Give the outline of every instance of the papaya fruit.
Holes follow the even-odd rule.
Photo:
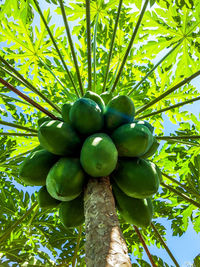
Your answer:
[[[113,94],[110,92],[107,91],[102,93],[101,92],[100,96],[103,100],[105,104],[106,105],[107,105],[109,101],[113,98]]]
[[[82,191],[85,179],[85,175],[82,169],[80,164],[80,160],[76,158],[70,158],[64,157],[59,159],[49,172],[47,177],[46,184],[47,190],[52,197],[59,200],[64,201],[69,201],[75,199],[81,192]]]
[[[88,98],[80,98],[75,102],[70,110],[70,121],[71,123],[74,127],[80,134],[87,135],[92,134],[102,129],[104,122],[103,118],[103,114],[101,110],[96,102]]]
[[[154,130],[154,128],[149,122],[141,120],[134,120],[131,122],[135,123],[140,124],[145,126],[149,129],[152,134],[153,134]]]
[[[69,123],[70,121],[69,116],[70,110],[73,105],[73,103],[65,103],[62,107],[61,111],[62,117],[64,122]]]
[[[79,226],[83,224],[85,219],[84,216],[84,207],[83,194],[79,194],[81,195],[79,196],[73,200],[69,201],[62,202],[59,207],[59,215],[61,222],[65,228],[74,227],[75,227]]]
[[[128,97],[124,95],[120,95],[115,97],[108,103],[108,104],[106,108],[105,115],[105,127],[110,131],[112,131],[118,127],[124,124],[128,123],[132,121],[135,114],[135,109],[133,101]]]
[[[44,208],[46,209],[51,208],[55,208],[62,202],[58,200],[51,197],[51,196],[48,192],[45,185],[44,187],[43,185],[43,188],[42,186],[38,192],[37,198],[39,206],[41,207],[39,208]]]
[[[44,149],[41,150],[37,150],[31,153],[24,161],[20,167],[19,174],[19,176],[25,184],[29,185],[38,186],[42,186],[46,184],[46,179],[49,171],[51,167],[55,164],[59,157],[49,152]]]
[[[97,94],[91,91],[87,91],[83,97],[86,98],[88,98],[96,102],[100,108],[102,112],[104,112],[105,106],[105,104],[102,98]]]
[[[140,157],[146,153],[149,149],[151,146],[153,142],[153,137],[151,133],[147,127],[134,123],[130,123],[132,124],[127,124],[123,125],[118,128],[112,133],[111,137],[116,146],[118,151],[118,155],[121,157]]]
[[[41,145],[38,145],[38,146],[34,148],[31,152],[32,153],[36,151],[44,149]]]
[[[45,149],[54,154],[62,156],[66,156],[75,155],[79,152],[81,144],[81,141],[78,135],[71,125],[67,123],[55,120],[50,120],[52,121],[44,122],[40,127],[38,132],[38,136],[40,143]]]
[[[159,143],[155,137],[153,137],[153,142],[150,148],[149,149],[145,154],[140,157],[142,158],[148,158],[154,155],[157,150],[159,146]]]
[[[81,164],[86,173],[93,177],[97,177],[106,176],[110,174],[115,168],[117,163],[117,159],[118,155],[117,150],[113,142],[109,136],[103,133],[98,133],[90,136],[86,139],[82,147],[80,157]]]
[[[112,174],[112,179],[114,179],[120,189],[128,196],[140,199],[150,197],[158,191],[159,185],[159,177],[156,168],[155,164],[153,163],[140,158],[134,158],[130,159],[126,158],[128,159],[119,160],[118,165],[116,169]]]
[[[38,126],[40,127],[44,122],[52,120],[49,116],[43,116],[45,117],[40,117],[42,118],[38,119]]]
[[[112,184],[112,189],[115,197],[116,205],[120,213],[123,218],[127,223],[135,225],[139,227],[146,227],[150,225],[153,215],[153,207],[152,203],[151,198],[143,199],[139,199],[130,197],[125,194],[115,183]]]

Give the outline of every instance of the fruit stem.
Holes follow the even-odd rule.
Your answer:
[[[87,185],[84,196],[85,225],[86,241],[85,247],[86,257],[86,264],[88,267],[97,266],[127,266],[131,267],[131,263],[128,254],[128,250],[124,239],[121,231],[115,207],[114,197],[113,196],[111,187],[109,177],[102,177],[97,179],[95,178],[90,178]]]
[[[139,120],[149,117],[156,115],[160,113],[162,113],[169,110],[182,106],[185,106],[183,105],[187,104],[200,100],[200,97],[198,97],[182,102],[181,102],[177,104],[167,107],[151,113],[140,117],[137,117],[136,115],[135,119],[139,119]]]
[[[133,44],[135,38],[139,28],[144,14],[147,7],[147,5],[149,1],[150,0],[146,0],[143,7],[138,20],[135,28],[130,41],[127,49],[125,54],[121,65],[115,81],[113,86],[111,90],[112,93],[115,89],[118,83],[119,79],[121,75],[126,62],[128,56]]]
[[[22,223],[22,222],[25,218],[29,216],[29,215],[34,209],[38,204],[36,201],[29,210],[27,210],[25,214],[19,219],[9,228],[3,233],[5,234],[1,235],[0,239],[0,243],[4,242],[6,239],[11,233],[13,231],[17,228],[20,223]]]
[[[180,45],[184,38],[183,38],[176,44],[177,45],[173,47],[159,62],[152,68],[140,82],[136,84],[134,88],[129,91],[127,95],[128,95],[128,96],[142,84],[152,73],[168,56]]]
[[[12,75],[12,77],[19,81],[21,83],[28,88],[33,92],[39,96],[52,107],[58,112],[61,113],[61,111],[59,107],[52,102],[44,95],[34,86],[27,80],[13,67],[5,60],[4,59],[4,58],[0,56],[0,61],[10,69],[16,76]]]
[[[53,119],[57,119],[56,116],[55,116],[47,110],[45,109],[33,100],[31,99],[27,96],[14,87],[9,83],[4,80],[5,79],[0,78],[0,83],[1,83],[9,89],[15,93],[23,99],[39,110],[44,113],[48,116]]]
[[[134,225],[133,226],[143,246],[150,261],[153,267],[157,267],[157,266],[154,262],[152,257],[144,240],[138,228]]]
[[[118,10],[116,19],[115,21],[115,25],[112,37],[110,50],[109,52],[107,65],[106,72],[105,76],[104,81],[102,92],[106,91],[105,90],[108,77],[108,74],[111,60],[112,56],[113,46],[114,46],[114,42],[116,35],[118,23],[121,10],[121,8],[123,0],[119,0]]]
[[[13,127],[27,131],[37,133],[37,130],[33,129],[20,125],[8,122],[1,120],[0,121],[0,125],[3,125]]]
[[[86,16],[87,32],[87,48],[88,64],[88,89],[90,92],[91,88],[92,79],[91,75],[92,71],[91,56],[91,38],[90,23],[91,25],[90,18],[90,0],[86,0]]]
[[[167,90],[162,94],[153,100],[142,107],[136,111],[136,115],[137,115],[145,110],[158,102],[164,98],[168,95],[176,90],[187,83],[188,83],[195,78],[200,75],[200,70],[196,72],[190,76],[181,81],[171,88]]]
[[[151,227],[152,227],[156,235],[167,252],[170,257],[174,263],[176,267],[180,267],[180,266],[176,260],[172,253],[168,247],[160,234],[153,223],[151,223]]]
[[[172,187],[162,182],[161,181],[161,185],[166,188],[170,191],[173,192],[179,196],[183,199],[197,207],[200,208],[200,203],[197,202],[192,199],[181,192],[179,190]]]
[[[78,80],[81,94],[82,96],[84,95],[82,81],[81,82],[81,77],[78,65],[78,63],[74,47],[70,31],[66,15],[65,10],[64,3],[63,5],[63,0],[59,0],[61,10],[63,19],[65,26],[66,31],[69,43],[71,50],[72,55],[75,67]]]
[[[75,249],[74,254],[72,261],[72,267],[75,267],[76,265],[77,255],[79,248],[81,239],[82,231],[82,227],[81,225],[78,229],[77,244]]]
[[[78,98],[79,96],[79,94],[76,88],[75,84],[73,80],[70,72],[59,49],[56,43],[52,33],[51,32],[49,26],[48,26],[43,14],[43,13],[40,8],[37,2],[37,0],[33,0],[40,15],[47,30],[53,44],[59,56],[64,68],[68,75],[77,96]]]

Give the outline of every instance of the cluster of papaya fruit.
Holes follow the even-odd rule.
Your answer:
[[[153,132],[154,128],[146,121],[142,121],[134,120],[135,110],[134,103],[129,97],[120,95],[113,97],[111,93],[102,93],[100,96],[93,92],[88,91],[84,96],[73,103],[67,103],[62,106],[62,117],[55,120],[45,117],[38,120],[39,129],[38,134],[40,145],[34,149],[21,165],[19,174],[21,178],[27,185],[42,186],[38,193],[38,201],[41,208],[50,208],[59,207],[59,214],[61,221],[65,227],[76,227],[84,222],[83,190],[89,178],[94,178],[110,176],[114,195],[116,201],[116,205],[123,218],[129,223],[139,226],[145,227],[149,225],[151,221],[153,212],[151,200],[152,195],[156,193],[158,189],[161,177],[161,173],[158,167],[146,159],[155,153],[159,144],[153,136]]]

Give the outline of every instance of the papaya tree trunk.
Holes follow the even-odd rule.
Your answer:
[[[102,267],[107,266],[111,267],[112,266],[131,266],[130,259],[128,255],[128,250],[120,228],[118,219],[115,208],[115,204],[111,188],[109,177],[103,177],[98,179],[92,178],[89,181],[87,187],[85,191],[84,199],[85,219],[86,243],[85,247],[86,255],[86,263],[87,267],[92,267],[97,266]]]

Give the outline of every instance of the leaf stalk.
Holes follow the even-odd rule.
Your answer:
[[[57,52],[62,63],[64,68],[68,75],[75,92],[77,96],[78,97],[79,97],[79,93],[78,92],[75,84],[73,80],[70,72],[68,68],[60,51],[56,43],[52,33],[51,32],[51,31],[45,19],[42,11],[39,6],[37,2],[37,0],[33,0],[39,13],[46,28],[53,44]]]
[[[176,260],[172,253],[166,244],[162,237],[158,231],[156,227],[153,223],[151,223],[151,227],[152,227],[157,237],[167,252],[170,257],[174,263],[176,267],[180,267],[180,266]]]
[[[150,0],[146,0],[143,7],[138,20],[135,28],[130,41],[127,49],[122,62],[118,73],[115,81],[113,86],[111,90],[111,92],[115,92],[114,91],[119,81],[119,79],[121,75],[126,62],[128,56],[131,49],[137,33],[139,28],[144,14],[147,7],[147,5],[149,1]]]
[[[27,86],[27,84],[15,75],[5,68],[1,66],[0,67],[1,71],[2,70],[17,81],[24,85],[26,88]]]
[[[178,139],[176,140],[183,139],[192,139],[190,140],[195,139],[200,139],[200,135],[189,135],[187,136],[156,136],[154,137],[158,140],[165,140]]]
[[[166,188],[170,191],[174,193],[179,196],[187,202],[191,203],[192,204],[198,208],[200,208],[200,203],[197,202],[192,199],[184,194],[178,190],[168,185],[163,182],[161,182],[161,185]]]
[[[9,163],[13,162],[12,161],[17,159],[28,154],[32,151],[32,150],[33,149],[29,150],[23,153],[21,153],[17,155],[2,162],[0,162],[0,166],[3,165],[4,165],[8,164],[9,166]]]
[[[22,101],[22,100],[12,97],[9,96],[4,94],[0,93],[0,95],[3,99],[4,98],[8,99],[9,102],[14,100],[15,102],[19,102],[20,103],[28,106],[32,106],[30,103]]]
[[[45,109],[33,100],[31,99],[27,96],[21,92],[9,83],[4,80],[1,77],[0,79],[0,83],[1,83],[9,89],[15,93],[23,99],[39,110],[44,113],[48,116],[51,117],[51,118],[56,120],[57,119],[56,116],[55,116],[47,110]]]
[[[200,195],[196,192],[192,190],[188,187],[178,181],[170,176],[162,172],[162,175],[166,177],[166,178],[174,183],[175,183],[181,187],[185,190],[187,190],[185,191],[191,194],[196,196],[195,197],[199,199],[200,202]]]
[[[156,115],[172,109],[183,106],[186,104],[187,104],[200,100],[200,97],[198,97],[188,100],[185,101],[171,106],[167,107],[151,113],[140,117],[135,117],[138,119],[142,119]]]
[[[67,35],[71,50],[72,56],[73,58],[76,71],[76,72],[78,79],[81,95],[83,96],[84,92],[83,91],[83,87],[81,79],[80,71],[79,70],[78,63],[74,47],[70,31],[66,15],[65,10],[65,8],[62,0],[59,0],[61,10],[63,19],[64,22]]]
[[[13,76],[12,77],[16,79],[18,76],[19,80],[18,78],[17,80],[20,82],[31,90],[39,96],[52,107],[58,112],[61,113],[61,112],[60,108],[51,101],[45,96],[35,87],[27,80],[13,67],[5,60],[0,56],[0,61],[2,61],[10,70],[14,72],[16,76],[11,75]]]
[[[177,45],[173,47],[159,62],[152,68],[140,82],[136,84],[134,88],[129,91],[127,95],[129,96],[130,95],[146,80],[159,65],[178,47],[182,42],[184,40],[182,39],[176,44]]]
[[[76,244],[77,242],[76,247],[74,253],[74,255],[72,261],[72,267],[75,267],[76,265],[77,256],[80,244],[82,232],[82,227],[81,225],[78,229],[78,234]]]
[[[90,0],[86,0],[86,16],[87,32],[87,47],[88,63],[88,90],[91,90],[92,80],[92,71],[91,54],[91,38],[90,23],[91,25],[90,18]]]
[[[94,81],[93,82],[93,88],[95,93],[96,91],[96,50],[97,44],[96,40],[97,32],[98,23],[99,13],[97,13],[96,21],[95,25],[94,34],[93,49],[93,62],[94,70],[93,77]]]
[[[112,37],[110,50],[109,52],[107,65],[106,72],[104,80],[103,88],[102,92],[106,91],[105,90],[108,77],[109,69],[112,56],[113,46],[114,48],[114,42],[116,35],[118,24],[120,14],[123,0],[119,0],[118,10],[116,19],[115,24],[115,25]]]
[[[18,225],[22,223],[24,219],[28,217],[29,215],[30,214],[31,214],[34,209],[38,204],[36,201],[29,210],[27,210],[25,214],[19,219],[9,228],[5,231],[3,235],[1,235],[0,239],[0,243],[4,242],[6,239],[11,233],[12,232],[18,227]]]
[[[20,133],[12,132],[14,133],[6,132],[0,132],[0,136],[21,136],[26,137],[31,136],[29,137],[39,136],[36,134],[30,134],[24,133]]]
[[[68,89],[66,89],[66,88],[62,82],[60,80],[53,72],[47,64],[38,56],[38,58],[41,63],[51,74],[58,82],[62,87],[64,90],[64,92],[65,90],[67,95],[71,100],[72,98],[72,97]]]
[[[8,122],[1,120],[0,121],[0,125],[3,125],[16,128],[31,132],[36,133],[37,133],[37,130],[33,129],[20,125]]]
[[[164,98],[168,95],[176,90],[182,86],[188,83],[195,78],[200,75],[200,70],[196,72],[190,76],[186,78],[171,88],[166,91],[158,97],[153,100],[142,107],[136,111],[136,115],[137,115],[145,110],[158,102]]]
[[[153,259],[144,240],[138,228],[134,225],[133,226],[142,244],[149,259],[153,267],[157,267],[156,264],[155,264]]]

